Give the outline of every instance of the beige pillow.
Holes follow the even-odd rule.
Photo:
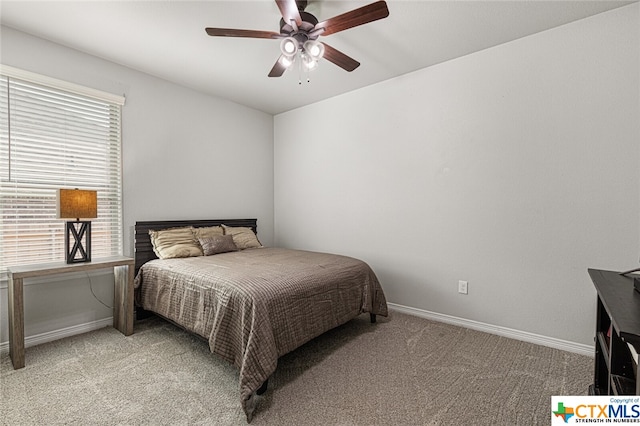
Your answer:
[[[179,228],[174,228],[157,231],[149,230],[150,237],[154,252],[160,259],[178,258],[183,257],[202,256],[203,252],[198,242],[194,236],[192,227],[183,227]]]
[[[219,236],[224,235],[223,227],[219,226],[213,226],[209,227],[201,227],[193,228],[193,232],[197,241],[201,238],[206,238],[217,235]]]
[[[233,240],[233,237],[230,235],[214,235],[212,236],[203,238],[199,238],[199,242],[203,249],[205,257],[206,256],[229,252],[237,251],[238,249]]]
[[[233,241],[240,251],[241,250],[249,248],[258,248],[262,247],[256,235],[251,228],[243,227],[231,227],[223,225],[225,235],[232,235]]]

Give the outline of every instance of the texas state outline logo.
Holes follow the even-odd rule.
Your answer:
[[[565,407],[564,402],[563,403],[562,401],[557,403],[557,410],[552,412],[554,416],[559,417],[565,422],[563,423],[568,423],[571,418],[575,415],[573,407]]]

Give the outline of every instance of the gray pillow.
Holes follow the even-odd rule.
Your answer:
[[[231,235],[214,235],[207,237],[197,239],[202,247],[205,256],[235,251],[239,250],[238,249]]]

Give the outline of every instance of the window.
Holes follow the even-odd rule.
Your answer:
[[[56,217],[56,191],[60,188],[96,189],[98,200],[98,217],[92,220],[92,259],[122,254],[121,110],[125,98],[100,92],[8,67],[3,65],[0,69],[0,275],[11,265],[64,261],[64,221]]]

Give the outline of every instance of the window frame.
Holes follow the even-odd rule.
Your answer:
[[[111,221],[110,225],[117,223],[117,229],[113,226],[107,226],[108,238],[114,238],[117,232],[119,244],[110,244],[112,255],[116,255],[115,250],[122,256],[124,245],[123,188],[122,133],[122,108],[125,103],[125,97],[45,76],[6,65],[0,63],[0,75],[3,79],[3,83],[10,84],[11,79],[44,87],[48,90],[56,91],[61,95],[76,95],[88,100],[109,104],[109,108],[116,108],[117,135],[116,140],[118,157],[113,157],[117,163],[118,174],[117,196],[116,219]],[[6,279],[7,268],[19,264],[47,263],[51,262],[64,261],[64,256],[52,258],[41,261],[25,258],[23,263],[20,259],[20,255],[16,254],[9,263],[0,259],[0,280]],[[54,244],[56,248],[51,248],[52,253],[60,251],[59,246],[64,246],[64,219],[54,219],[59,223],[60,233],[56,229],[54,238],[50,236],[40,241]],[[79,185],[66,183],[61,178],[58,183],[53,178],[54,184],[61,188],[78,187],[91,188],[91,183],[79,181]],[[11,144],[10,127],[10,117],[8,108],[7,113],[7,137],[3,137],[2,143],[6,145],[8,151]],[[111,154],[110,147],[105,147],[106,158]],[[0,227],[4,227],[4,218],[0,217]],[[110,118],[108,130],[114,124]],[[95,233],[92,238],[95,246],[96,237]],[[10,106],[9,94],[7,91],[7,100]],[[7,165],[11,161],[7,153]],[[4,251],[4,247],[0,246],[0,252]],[[112,208],[109,206],[109,211],[113,214]],[[5,244],[1,239],[0,244]],[[26,219],[23,223],[29,223]],[[46,197],[50,200],[50,195]]]

